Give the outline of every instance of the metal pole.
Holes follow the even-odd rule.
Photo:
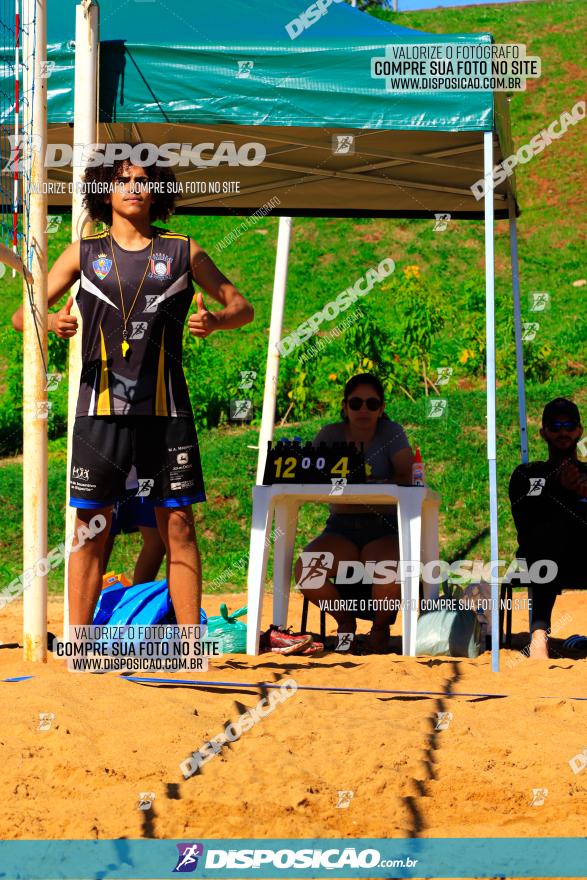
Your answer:
[[[517,226],[515,214],[515,205],[511,191],[508,196],[509,229],[512,279],[513,307],[515,334],[515,343],[518,399],[521,463],[527,463],[529,459],[527,427],[527,420],[524,365],[522,334],[518,253],[517,234]]]
[[[280,355],[277,345],[281,338],[287,281],[292,218],[280,216],[272,304],[263,405],[259,442],[259,451],[256,483],[261,486],[265,467],[267,444],[273,437]]]
[[[43,362],[37,336],[37,328],[25,285],[23,293],[23,572],[32,572],[24,581],[23,634],[24,660],[46,663],[47,653],[47,470],[47,386]],[[27,247],[25,261],[33,277],[33,298],[37,324],[45,359],[47,354],[47,250],[46,221],[47,215],[46,174],[44,152],[47,141],[47,79],[43,77],[46,55],[46,0],[26,0],[23,11],[23,53],[24,131],[33,138],[27,146],[27,154],[30,165],[30,186],[28,214],[23,210],[25,240]]]
[[[494,205],[493,186],[486,185],[484,202],[485,242],[486,331],[487,415],[487,451],[489,478],[491,570],[492,622],[492,671],[499,672],[499,616],[498,573],[496,569],[498,558],[498,520],[496,458],[496,378],[495,355],[495,289],[494,266]],[[484,132],[484,174],[486,182],[492,179],[493,159],[493,131]]]
[[[76,38],[74,96],[74,124],[73,139],[74,145],[84,145],[97,142],[98,98],[99,11],[96,5],[85,2],[76,7]],[[69,477],[71,470],[72,438],[81,371],[81,352],[82,318],[74,298],[72,313],[78,317],[78,333],[69,340],[68,431],[66,487],[66,554],[64,578],[64,639],[68,633],[69,611],[68,570],[69,550],[75,530],[76,510],[69,506]],[[86,216],[83,208],[80,187],[84,171],[83,167],[73,165],[72,224],[72,242],[81,237],[83,232],[87,234],[94,231],[93,224],[87,225]],[[71,293],[75,297],[78,285]]]

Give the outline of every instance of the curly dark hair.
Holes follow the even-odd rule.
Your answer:
[[[84,182],[90,186],[84,191],[83,200],[83,205],[88,212],[92,220],[102,222],[110,226],[112,222],[112,210],[111,205],[106,199],[105,186],[100,186],[114,183],[126,167],[132,166],[132,161],[125,159],[115,161],[112,166],[102,164],[95,167],[87,167],[84,174]],[[166,221],[175,209],[176,194],[174,188],[176,179],[172,170],[155,163],[144,167],[144,171],[150,182],[154,184],[162,184],[162,186],[154,188],[151,194],[150,218],[153,222],[157,220]]]

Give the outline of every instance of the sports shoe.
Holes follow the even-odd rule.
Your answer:
[[[271,652],[289,655],[299,653],[313,642],[311,634],[294,633],[290,632],[290,628],[279,627],[271,624],[270,629],[260,635],[260,652]]]
[[[300,655],[311,656],[315,656],[320,655],[324,653],[324,643],[314,640],[308,645],[299,652]]]

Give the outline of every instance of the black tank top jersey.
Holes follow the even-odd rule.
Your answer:
[[[194,287],[190,272],[189,237],[163,229],[156,234],[150,258],[150,245],[139,251],[128,251],[118,246],[107,232],[83,237],[80,243],[80,284],[76,299],[83,321],[82,348],[82,368],[76,416],[148,415],[153,416],[191,416],[192,410],[182,364],[182,331],[193,297]],[[126,314],[129,350],[123,357],[122,348],[124,323],[116,265],[118,270]],[[144,283],[129,316],[129,311],[144,274]]]

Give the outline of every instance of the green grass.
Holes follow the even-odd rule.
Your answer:
[[[485,397],[482,377],[472,375],[461,361],[465,324],[484,335],[483,282],[483,226],[481,222],[453,221],[444,233],[434,233],[431,220],[295,219],[293,231],[284,332],[288,332],[385,256],[394,258],[398,277],[407,265],[419,265],[423,284],[443,292],[447,319],[433,346],[431,363],[453,366],[447,419],[439,422],[425,419],[423,398],[413,403],[400,394],[389,401],[390,416],[404,424],[413,443],[423,448],[429,483],[442,493],[441,537],[444,557],[455,558],[473,541],[475,553],[488,558],[487,468],[485,446]],[[582,121],[518,171],[517,184],[522,214],[518,222],[523,319],[530,319],[526,298],[532,290],[550,291],[553,308],[541,316],[538,344],[550,346],[554,379],[547,384],[528,384],[532,457],[544,455],[537,432],[539,413],[547,400],[560,393],[570,393],[587,410],[585,341],[587,337],[585,300],[587,287],[574,287],[572,282],[586,277],[583,181],[586,122]],[[587,6],[580,0],[540,2],[434,10],[383,16],[409,27],[440,33],[490,31],[498,42],[526,43],[528,53],[541,55],[543,76],[511,99],[512,130],[516,149],[580,99]],[[210,582],[248,553],[251,489],[254,480],[256,429],[223,427],[199,433],[209,502],[197,510],[198,532],[204,560],[205,582]],[[219,256],[214,246],[236,224],[233,218],[178,217],[169,225],[193,235],[255,306],[256,321],[237,333],[219,335],[205,342],[237,370],[262,369],[268,333],[278,220],[263,218]],[[496,276],[498,373],[499,512],[503,554],[514,554],[515,542],[507,499],[507,480],[518,460],[515,389],[503,366],[511,354],[511,287],[507,223],[496,223]],[[325,356],[309,366],[306,384],[315,397],[315,419],[301,421],[296,403],[281,434],[311,436],[325,420],[334,420],[340,383],[349,366],[335,344]],[[0,574],[6,584],[20,571],[22,474],[21,464],[6,458],[0,468]],[[65,498],[65,463],[62,440],[52,441],[49,466],[49,547],[61,542]],[[374,290],[367,299],[389,334],[390,348],[398,332],[392,290]],[[0,328],[6,328],[22,294],[8,271],[1,281]],[[136,535],[117,540],[111,566],[131,571],[137,548]],[[300,519],[299,542],[312,537],[325,519],[325,510],[306,508]],[[48,238],[50,264],[70,239],[68,219]],[[7,328],[0,350],[0,393],[6,388],[11,331]],[[251,394],[258,411],[263,396],[260,379]],[[59,589],[63,571],[50,574],[51,589]],[[242,588],[245,580],[234,568],[233,586]],[[290,381],[292,360],[283,362],[283,375]],[[470,291],[479,291],[479,305],[472,309]],[[277,418],[284,417],[288,398],[282,399]],[[212,374],[199,377],[201,383],[213,382]]]

